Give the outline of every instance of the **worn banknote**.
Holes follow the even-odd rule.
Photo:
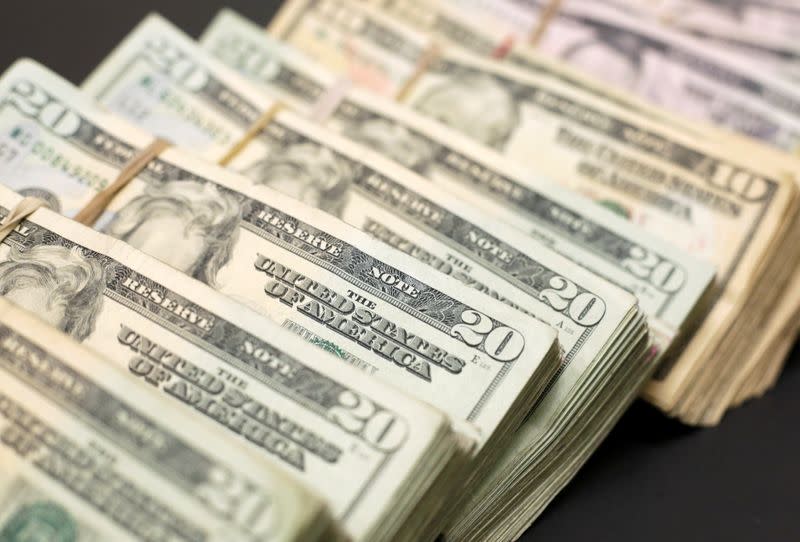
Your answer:
[[[0,540],[92,541],[203,541],[326,540],[333,535],[331,521],[321,501],[260,457],[244,448],[230,445],[229,437],[212,421],[203,422],[174,407],[169,400],[145,386],[131,386],[130,377],[114,365],[34,315],[0,297],[0,473]],[[3,290],[18,302],[24,294],[30,302],[37,294],[29,279],[38,271],[33,260],[24,262],[1,261]],[[27,222],[16,231],[19,236],[36,234],[36,226]],[[147,357],[131,357],[132,367],[147,365]],[[54,270],[65,278],[75,267]],[[64,296],[68,288],[61,285],[54,295]],[[4,207],[14,199],[4,198]],[[80,273],[71,277],[80,282]],[[80,317],[76,309],[70,317]]]
[[[226,447],[248,444],[255,451],[321,494],[352,537],[363,538],[388,530],[384,521],[393,517],[394,493],[411,481],[418,470],[440,453],[445,461],[453,451],[452,441],[442,450],[449,423],[439,412],[408,399],[344,365],[332,363],[327,354],[280,330],[274,323],[119,241],[96,232],[47,210],[36,212],[0,245],[0,263],[4,298],[34,312],[45,321],[127,369],[130,385],[156,388],[169,397],[169,405],[223,425],[230,439]],[[4,216],[19,202],[20,196],[0,186],[0,202]],[[80,168],[74,154],[68,164]],[[41,139],[33,145],[46,145]]]

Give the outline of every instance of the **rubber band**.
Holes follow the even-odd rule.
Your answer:
[[[538,45],[552,20],[557,14],[562,4],[562,0],[550,0],[541,15],[537,26],[531,33],[529,40],[529,44],[533,46]]]
[[[417,83],[441,54],[441,49],[437,43],[431,43],[429,47],[422,54],[415,67],[414,71],[397,92],[395,98],[396,102],[403,102]]]
[[[222,166],[227,166],[250,142],[268,126],[279,112],[285,108],[284,104],[278,101],[272,104],[250,127],[240,140],[235,143],[223,157],[219,159],[218,164]]]
[[[501,60],[505,58],[512,50],[514,46],[515,41],[515,37],[513,35],[509,35],[491,52],[491,57],[496,60]]]
[[[38,198],[29,196],[22,199],[10,212],[5,218],[0,226],[0,243],[26,218],[38,209],[45,205],[44,201]]]
[[[353,86],[352,80],[346,77],[342,77],[329,87],[322,93],[313,106],[308,116],[313,121],[320,124],[324,124],[338,108]]]
[[[91,201],[75,215],[74,220],[88,226],[92,226],[108,206],[115,196],[153,160],[167,148],[171,146],[169,142],[158,137],[149,145],[134,155],[123,167],[115,180],[104,189],[94,195]]]

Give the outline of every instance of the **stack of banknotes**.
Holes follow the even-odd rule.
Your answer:
[[[326,64],[349,73],[378,92],[399,97],[406,105],[519,163],[616,210],[639,227],[716,266],[715,290],[702,322],[676,357],[663,364],[644,393],[658,407],[690,424],[715,425],[731,405],[761,394],[773,384],[796,334],[800,300],[800,272],[794,273],[800,248],[792,241],[798,229],[796,204],[798,161],[790,155],[800,143],[800,93],[793,84],[673,29],[660,27],[645,16],[631,19],[629,2],[538,1],[446,1],[384,0],[365,3],[299,0],[288,3],[270,25],[272,33]],[[584,70],[572,69],[552,60],[553,53]]]
[[[245,541],[273,540],[343,540],[323,502],[249,449],[231,445],[223,429],[174,408],[168,399],[144,387],[132,386],[130,376],[96,353],[97,349],[82,345],[30,313],[0,297],[0,367],[2,423],[2,536],[4,540],[93,541],[174,540]],[[145,356],[130,354],[131,367],[154,367]],[[65,220],[54,216],[42,216],[37,225],[49,227]],[[51,252],[65,247],[51,244],[36,247]],[[3,205],[12,202],[16,196],[3,191]]]
[[[0,539],[39,529],[87,540],[435,540],[509,540],[518,537],[572,478],[636,397],[642,396],[685,423],[713,426],[730,406],[763,393],[775,380],[795,334],[800,298],[798,201],[791,115],[793,90],[784,65],[754,86],[733,87],[742,65],[714,49],[730,29],[707,38],[689,23],[679,26],[648,2],[530,2],[290,0],[267,28],[227,9],[220,12],[197,42],[159,15],[148,15],[78,88],[35,61],[20,59],[0,77],[0,355],[3,476]],[[581,40],[605,36],[594,77],[535,51],[534,46],[566,59]],[[631,75],[601,53],[631,46],[640,56],[635,84],[613,88]]]

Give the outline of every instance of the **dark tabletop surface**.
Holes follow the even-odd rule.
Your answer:
[[[729,413],[718,428],[694,430],[667,419],[640,400],[634,405],[591,459],[521,540],[665,541],[686,540],[725,540],[800,541],[800,434],[796,417],[800,414],[800,347],[796,347],[776,388],[763,397]],[[5,0],[0,17],[0,70],[24,56],[38,60],[77,84],[150,11],[157,10],[191,35],[198,36],[219,8],[227,5],[257,21],[267,22],[280,2],[265,0],[133,0],[125,3],[114,0],[58,0],[34,1]]]

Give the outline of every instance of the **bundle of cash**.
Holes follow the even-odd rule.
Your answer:
[[[449,42],[483,55],[500,55],[509,63],[529,67],[526,53],[534,48],[527,40],[531,33],[538,33],[535,49],[545,55],[556,58],[601,81],[670,111],[747,135],[782,149],[793,151],[800,145],[800,92],[783,76],[764,69],[757,60],[694,38],[644,17],[637,17],[618,7],[581,0],[564,0],[552,17],[542,18],[551,3],[544,0],[486,2],[463,0],[440,0],[433,2],[373,0],[380,8]],[[559,61],[554,70],[563,71],[563,64]],[[533,69],[538,70],[539,60],[533,60]]]
[[[639,394],[690,424],[717,424],[727,408],[765,391],[776,380],[800,320],[800,272],[794,272],[800,223],[796,159],[785,153],[800,141],[800,97],[786,80],[788,61],[752,76],[744,53],[723,51],[718,44],[738,33],[733,22],[705,35],[706,15],[668,18],[668,11],[691,0],[615,0],[608,8],[582,1],[384,0],[289,0],[267,29],[224,9],[196,42],[157,14],[148,17],[93,71],[80,90],[34,61],[20,60],[0,77],[0,349],[5,427],[0,427],[8,477],[1,487],[0,538],[42,530],[95,540],[339,540],[509,540],[520,536],[584,463]]]
[[[572,0],[547,25],[549,34],[541,33],[542,47],[553,52],[564,50],[565,43],[578,40],[567,28],[602,37],[617,36],[598,48],[620,52],[619,44],[628,43],[637,47],[623,47],[629,58],[636,52],[640,69],[632,89],[650,102],[715,124],[697,125],[615,89],[624,88],[632,81],[609,68],[614,62],[607,62],[603,78],[614,84],[615,88],[603,85],[561,65],[552,63],[524,47],[515,48],[506,57],[509,62],[537,73],[550,75],[619,103],[625,108],[694,133],[709,140],[716,140],[738,149],[754,163],[759,163],[756,155],[763,155],[761,169],[771,168],[771,176],[796,177],[796,163],[784,155],[768,152],[748,140],[738,140],[725,130],[718,130],[715,123],[790,150],[796,149],[798,91],[795,87],[765,73],[762,54],[755,60],[728,46],[722,47],[708,40],[710,46],[680,37],[673,31],[664,31],[608,9]],[[486,33],[487,21],[502,18],[503,31],[521,32],[534,27],[543,4],[469,1],[461,0],[457,14],[442,1],[435,24],[438,36],[467,49],[485,55],[495,51],[500,42]],[[798,321],[790,315],[798,311],[795,289],[789,287],[776,308],[772,307],[768,324],[760,328],[757,350],[764,353],[752,357],[733,403],[738,404],[748,398],[760,396],[774,384],[798,329],[789,323]],[[740,26],[751,24],[755,15],[764,25],[780,25],[778,19],[791,20],[793,10],[785,5],[738,2],[729,6],[709,6],[705,1],[673,2],[683,14],[728,11],[732,8],[738,13]],[[629,1],[615,0],[612,5],[630,9]],[[642,14],[645,3],[652,8],[653,2],[634,2]],[[701,21],[711,24],[712,19],[702,16]],[[781,59],[792,59],[781,53]],[[785,68],[779,75],[787,76]],[[776,26],[776,35],[782,34]]]
[[[787,150],[797,151],[798,92],[795,86],[780,79],[797,77],[797,53],[769,39],[785,37],[781,21],[790,23],[800,14],[795,7],[775,2],[736,2],[729,5],[710,4],[701,0],[678,1],[659,3],[636,2],[637,10],[626,9],[628,13],[660,13],[658,20],[669,25],[668,29],[661,29],[623,14],[573,1],[567,6],[573,9],[560,12],[551,35],[551,52],[557,53],[561,46],[557,43],[572,39],[561,36],[558,28],[565,24],[587,33],[621,36],[640,45],[639,57],[647,69],[640,70],[639,81],[632,89],[649,101],[664,107],[714,124],[685,126],[710,139],[731,141],[731,133],[716,130],[716,123]],[[765,353],[739,388],[734,404],[762,394],[776,381],[786,353],[797,333],[796,326],[788,325],[797,309],[793,287],[789,289],[759,336],[759,350]],[[774,166],[775,175],[793,176],[796,167],[783,156],[767,153],[762,158],[764,164]],[[538,71],[544,60],[528,52],[508,56],[512,62]],[[637,103],[638,110],[667,122],[681,121],[665,111]],[[746,148],[753,161],[763,150],[748,143],[736,142],[736,148]],[[748,31],[756,22],[764,29],[773,28],[773,34],[759,33],[757,40]],[[680,36],[674,29],[690,30],[692,36],[705,38],[703,43]],[[668,98],[666,92],[645,92],[647,88],[671,87],[676,98]],[[626,87],[621,79],[607,74],[605,79],[618,87]],[[615,94],[610,86],[603,89],[594,82],[594,91],[608,95]],[[679,12],[685,17],[686,25],[678,23],[675,16]],[[617,7],[630,8],[624,0],[614,0]],[[635,100],[629,95],[624,101],[632,108]],[[534,14],[539,12],[528,5],[521,9]],[[719,33],[715,24],[727,29]],[[484,18],[489,11],[483,9],[480,14]],[[735,30],[730,19],[735,14]],[[698,34],[701,27],[709,31]]]
[[[796,30],[800,24],[800,5],[789,0],[739,0],[735,2],[717,2],[705,0],[614,0],[612,5],[637,16],[647,18],[669,28],[692,36],[716,48],[728,51],[757,64],[759,70],[770,70],[776,74],[796,81],[800,79],[800,48],[796,40]]]
[[[352,140],[369,147],[435,184],[423,184],[421,190],[436,194],[436,186],[513,225],[580,266],[638,296],[640,306],[656,329],[656,345],[661,356],[691,328],[704,310],[714,273],[712,266],[637,228],[616,214],[608,212],[576,193],[565,190],[547,179],[510,162],[492,149],[477,144],[467,137],[416,112],[372,93],[351,89],[325,120],[325,126]],[[267,36],[253,23],[231,11],[222,11],[209,27],[200,41],[208,50],[270,93],[291,104],[296,109],[313,116],[315,105],[335,81],[335,76],[324,68]],[[648,273],[633,261],[646,259],[655,260]],[[272,68],[259,70],[259,62],[268,59]]]
[[[42,208],[26,220],[0,246],[3,296],[127,369],[129,385],[157,389],[169,398],[168,407],[217,423],[224,429],[227,440],[216,451],[246,447],[315,490],[326,502],[349,536],[358,539],[415,540],[446,498],[462,465],[448,419],[438,411],[405,397],[283,330],[269,320],[125,244]],[[0,203],[4,215],[17,204],[21,197],[0,186]],[[49,140],[63,150],[75,143]],[[70,164],[77,167],[81,157],[73,153]]]
[[[523,233],[491,219],[483,209],[453,199],[452,193],[342,137],[287,112],[277,113],[256,141],[250,143],[227,164],[251,177],[255,183],[272,185],[314,204],[475,289],[485,292],[523,313],[532,315],[556,328],[565,354],[558,378],[549,385],[548,392],[513,439],[512,450],[491,467],[475,469],[471,482],[487,477],[486,488],[509,482],[534,486],[524,494],[545,504],[576,470],[626,406],[654,366],[650,360],[641,358],[646,336],[635,298]],[[231,142],[241,138],[255,119],[241,117],[240,110],[258,111],[268,107],[271,100],[222,66],[165,20],[151,16],[93,73],[84,85],[103,105],[178,143],[195,146],[196,152],[218,161]],[[712,279],[711,267],[681,258],[677,250],[665,248],[683,264],[697,265],[697,276],[687,281],[672,312],[663,310],[666,321],[657,348],[665,349]],[[315,194],[323,165],[329,171],[342,172],[342,186],[336,190],[336,199]],[[193,121],[221,127],[203,144],[186,137],[185,126]],[[165,66],[164,58],[180,59],[181,66],[201,75],[202,85],[185,85],[183,79]],[[396,142],[397,127],[388,126],[386,144]],[[379,113],[383,99],[363,95],[364,108],[370,109],[369,98],[375,98]],[[625,229],[614,221],[611,226],[596,224],[597,229]],[[188,108],[171,108],[170,100],[192,105]],[[563,248],[575,260],[579,248]],[[151,81],[157,81],[158,95],[149,91]],[[353,112],[352,100],[339,106]],[[606,240],[609,246],[631,241]],[[598,412],[596,417],[577,412]],[[366,121],[368,115],[352,113]],[[568,203],[578,208],[584,201]],[[440,142],[449,139],[437,133]],[[482,459],[488,465],[488,452]]]
[[[633,95],[618,91],[560,63],[549,60],[525,47],[503,48],[506,41],[498,36],[511,36],[523,42],[535,32],[542,5],[535,2],[487,2],[480,0],[441,1],[437,4],[425,3],[424,9],[412,0],[380,3],[401,18],[435,33],[438,39],[485,56],[501,51],[506,60],[535,73],[552,77],[617,103],[623,107],[707,139],[728,142],[735,139],[730,132],[718,130],[711,124],[700,125],[638,100]],[[769,102],[780,103],[774,96],[796,95],[796,90],[773,77],[753,78],[764,74],[762,58],[755,67],[745,55],[731,55],[729,47],[711,49],[692,43],[690,50],[655,41],[651,31],[644,39],[640,33],[648,31],[628,18],[625,28],[616,28],[610,33],[618,36],[636,31],[641,46],[646,42],[650,47],[643,59],[662,67],[670,62],[682,68],[641,70],[643,79],[656,73],[674,78],[684,73],[682,92],[712,99],[707,108],[699,107],[681,112],[703,116],[714,110],[745,111],[738,116],[746,118],[748,109],[760,111],[758,119],[753,125],[772,126],[761,133],[778,134],[777,123],[786,122],[786,131],[794,133],[791,118],[757,103],[764,97]],[[794,288],[787,288],[777,307],[772,309],[768,324],[761,326],[756,349],[761,354],[752,355],[731,404],[739,404],[746,399],[760,396],[776,382],[788,350],[797,334],[796,318],[790,316],[799,310]],[[773,166],[771,176],[793,177],[797,166],[784,155],[769,153],[745,139],[728,144],[742,151],[742,156],[763,156],[760,167]],[[764,4],[757,6],[744,2],[736,4],[743,26],[757,11],[770,25],[778,23],[777,13],[791,21],[791,9],[784,5]],[[580,16],[584,33],[598,23],[597,11],[613,19],[606,9],[594,7],[594,17]],[[635,3],[640,15],[655,3],[615,0],[612,5],[629,8]],[[681,111],[691,100],[662,103]],[[614,82],[613,71],[606,65],[606,78]],[[568,39],[555,30],[556,40]],[[658,95],[651,93],[645,97],[658,101]],[[732,73],[735,86],[726,85]],[[800,275],[792,279],[800,284]],[[574,16],[569,24],[577,25]],[[711,115],[707,120],[720,120]],[[698,0],[690,4],[706,4]],[[786,107],[792,101],[783,100]]]
[[[790,83],[764,69],[752,61],[644,19],[634,17],[613,8],[582,0],[567,0],[543,32],[536,49],[555,56],[619,88],[632,92],[663,108],[736,131],[787,150],[796,150],[800,144],[800,92]]]
[[[537,63],[537,57],[524,47],[505,55],[518,65],[527,58],[532,66],[500,64],[455,49],[454,40],[461,39],[464,47],[482,42],[483,31],[442,10],[412,20],[434,34],[430,35],[388,18],[388,13],[401,17],[412,10],[392,8],[409,2],[385,2],[381,13],[363,4],[336,0],[308,1],[289,2],[270,27],[274,34],[303,50],[313,52],[316,58],[357,78],[369,65],[372,69],[367,85],[379,72],[389,94],[400,92],[404,102],[426,115],[513,159],[611,207],[654,234],[717,265],[718,278],[712,308],[677,360],[664,364],[645,393],[652,402],[690,424],[717,424],[729,405],[755,392],[749,381],[768,382],[782,358],[773,359],[769,353],[782,351],[774,342],[787,328],[787,321],[777,319],[798,310],[800,294],[785,289],[793,273],[798,249],[791,241],[798,228],[795,177],[797,162],[793,158],[739,137],[683,119],[667,121],[668,115],[634,99],[627,108],[625,96],[550,63]],[[435,46],[439,52],[426,60]]]
[[[767,72],[796,81],[800,76],[800,50],[794,33],[800,21],[800,7],[794,2],[751,0],[718,1],[710,0],[608,0],[602,3],[592,2],[602,12],[617,11],[621,20],[639,19],[636,32],[659,26],[673,34],[678,33],[709,46],[755,70],[760,74]],[[577,62],[586,61],[589,54],[603,56],[606,61],[616,57],[617,61],[605,65],[603,78],[624,75],[622,57],[638,56],[646,62],[659,57],[671,57],[690,70],[701,67],[692,67],[686,58],[681,59],[677,50],[671,50],[640,36],[632,39],[624,29],[612,29],[590,16],[575,13],[575,0],[437,0],[421,2],[417,0],[370,0],[373,4],[403,12],[403,19],[410,19],[427,27],[436,17],[432,15],[441,7],[456,14],[460,20],[505,40],[536,45],[543,40],[552,44],[553,34],[560,40],[577,40],[583,43],[570,52],[579,58]],[[452,34],[460,25],[448,28],[445,23],[437,29]],[[599,70],[599,63],[582,62],[589,70]],[[554,22],[563,31],[548,32],[550,22]],[[608,47],[602,52],[601,41]],[[589,2],[579,1],[584,7]],[[636,50],[637,41],[642,49]]]
[[[459,434],[476,443],[475,460],[498,453],[523,420],[560,365],[554,329],[487,296],[461,288],[453,278],[429,274],[422,264],[334,218],[233,173],[172,148],[153,161],[113,199],[100,223],[103,230],[157,257],[223,293],[270,316],[287,329],[341,359],[450,413]],[[0,94],[13,104],[32,105],[38,100],[23,101],[20,95],[45,96],[68,113],[69,124],[56,131],[46,131],[43,124],[31,125],[26,112],[10,107],[5,122],[22,127],[22,134],[6,128],[21,148],[20,158],[5,175],[39,192],[46,192],[68,213],[91,197],[94,187],[83,182],[87,178],[99,179],[104,185],[120,168],[120,158],[147,144],[153,137],[97,110],[69,84],[28,61],[13,67],[0,84]],[[34,150],[43,147],[58,149],[61,159],[80,167],[81,177],[59,174],[58,163],[40,157]],[[420,510],[412,518],[421,528],[427,527],[438,511],[432,504],[415,503]],[[396,528],[384,520],[381,536],[398,537]],[[392,440],[403,437],[388,430],[376,436]],[[414,539],[420,532],[410,525],[402,534]],[[35,182],[45,170],[50,176],[47,186]],[[48,115],[39,115],[34,122],[47,123]],[[428,486],[432,479],[407,482]],[[445,493],[447,486],[443,483],[432,486]],[[175,231],[170,237],[158,233],[164,231]]]
[[[192,417],[152,389],[132,385],[128,375],[69,336],[0,297],[0,409],[2,424],[0,431],[1,482],[0,537],[4,540],[105,540],[264,541],[340,540],[326,507],[318,499],[251,450],[229,445],[227,434],[215,424]],[[37,295],[34,288],[23,286],[35,271],[17,266],[11,271],[3,261],[3,290],[16,297]],[[28,223],[19,232],[34,233]],[[146,363],[145,358],[138,358],[137,365]]]

